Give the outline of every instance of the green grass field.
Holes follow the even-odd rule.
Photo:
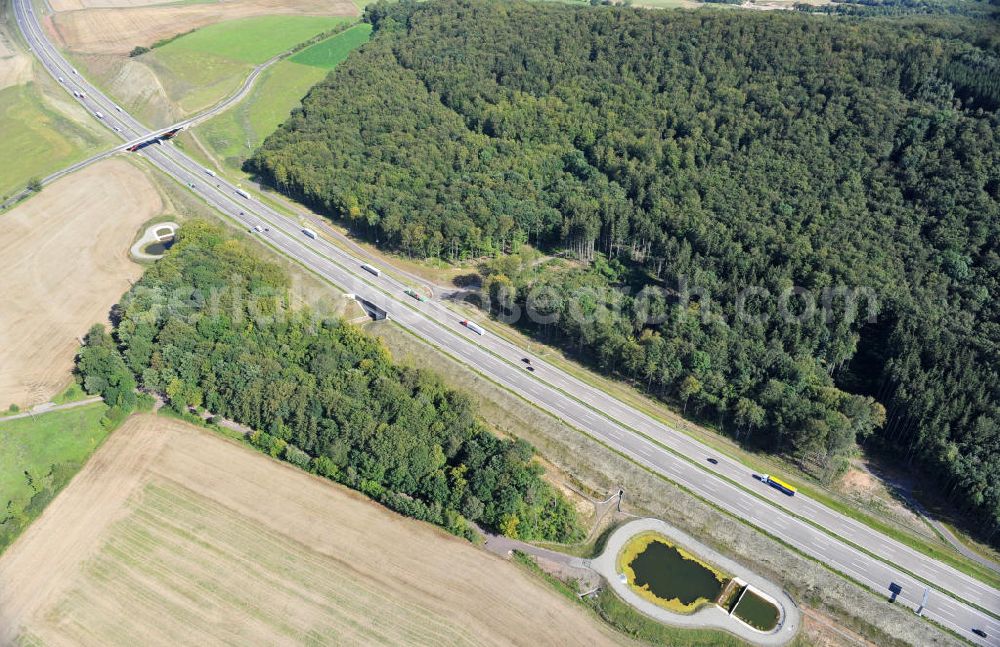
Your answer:
[[[327,70],[333,69],[339,63],[344,60],[351,51],[368,41],[372,31],[372,25],[365,23],[361,23],[293,55],[289,60],[299,64],[317,67]]]
[[[92,397],[84,391],[80,385],[75,382],[62,392],[55,396],[52,400],[55,404],[59,405],[81,400]]]
[[[360,24],[301,51],[288,59],[277,63],[265,71],[248,97],[237,106],[197,127],[196,132],[214,155],[236,171],[253,148],[260,145],[265,137],[274,131],[300,102],[304,95],[355,48],[367,41],[371,31],[371,25]]]
[[[4,506],[8,500],[30,499],[33,491],[24,472],[31,474],[33,480],[40,481],[53,464],[72,463],[79,465],[94,451],[108,434],[100,422],[107,408],[102,402],[66,410],[50,412],[32,417],[0,422],[0,489]]]
[[[262,16],[224,22],[202,28],[174,40],[142,56],[140,60],[155,71],[168,96],[187,114],[209,107],[237,89],[253,67],[352,18],[340,17],[292,16]]]
[[[345,21],[353,19],[340,17],[294,16],[261,16],[228,21],[204,27],[171,42],[157,49],[158,53],[178,51],[193,52],[212,55],[252,64],[258,64]]]
[[[102,421],[107,408],[102,402],[76,408],[7,421],[0,420],[0,515],[0,553],[13,542],[67,483],[107,436],[108,432]]]
[[[244,159],[279,125],[312,86],[325,76],[326,72],[319,68],[298,64],[286,60],[276,64],[265,72],[247,98],[237,106],[196,127],[195,131],[213,154],[234,169],[239,169]]]
[[[85,129],[60,113],[56,112],[45,99],[35,82],[0,89],[0,139],[3,149],[0,159],[0,196],[8,195],[23,188],[29,179],[36,176],[41,177],[86,157],[88,152],[95,151],[104,139],[96,132]]]

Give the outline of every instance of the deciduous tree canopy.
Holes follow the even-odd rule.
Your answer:
[[[646,323],[633,296],[584,299],[582,308],[609,313],[582,327],[565,315],[555,324],[532,326],[540,333],[757,443],[798,456],[826,477],[838,473],[856,437],[867,437],[925,468],[948,495],[989,533],[1000,527],[1000,322],[994,300],[1000,291],[1000,84],[995,14],[989,4],[976,5],[984,23],[969,31],[943,17],[897,21],[806,15],[792,12],[670,11],[486,1],[443,0],[424,4],[375,4],[366,11],[376,35],[311,92],[300,109],[259,150],[252,164],[275,185],[388,246],[420,257],[502,256],[527,241],[548,251],[569,251],[586,266],[490,268],[493,284],[505,284],[515,304],[541,284],[564,296],[579,288],[666,286],[679,293],[683,282],[710,296],[714,312],[704,317],[699,304],[652,303],[671,313],[657,324]],[[876,322],[836,314],[782,318],[779,297],[797,285],[819,300],[825,288],[872,288],[881,307]],[[774,298],[753,298],[760,319],[749,323],[733,315],[750,286]]]
[[[308,310],[286,309],[287,279],[278,266],[267,263],[216,227],[197,222],[184,225],[168,255],[149,269],[120,302],[113,337],[97,326],[88,337],[77,364],[88,392],[100,392],[113,405],[127,410],[138,377],[142,387],[164,394],[176,408],[200,407],[260,430],[249,438],[254,445],[284,460],[355,487],[400,512],[445,526],[457,534],[472,535],[467,520],[523,538],[563,541],[576,538],[580,531],[572,508],[542,479],[530,445],[520,440],[498,439],[482,426],[468,397],[447,387],[431,372],[395,365],[382,342],[339,320],[317,321]]]

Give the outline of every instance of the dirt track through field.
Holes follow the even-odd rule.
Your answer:
[[[119,429],[25,535],[0,560],[0,627],[18,626],[0,637],[56,645],[296,644],[610,644],[628,642],[512,564],[425,524],[404,519],[348,490],[314,477],[208,432],[168,419],[147,416],[135,417]]]
[[[158,41],[207,25],[223,21],[262,15],[289,15],[358,16],[358,9],[348,0],[240,0],[215,3],[159,6],[123,6],[119,8],[94,8],[56,13],[47,27],[58,42],[74,52],[90,54],[126,54],[138,45],[149,46]],[[52,1],[58,12],[59,7],[87,3],[76,0]]]
[[[48,400],[69,378],[78,341],[92,324],[107,321],[109,309],[141,273],[141,267],[128,259],[128,249],[140,225],[161,212],[163,204],[157,189],[144,173],[124,160],[111,158],[50,184],[38,195],[0,217],[0,275],[3,279],[4,304],[0,311],[0,408],[14,402],[23,406]]]

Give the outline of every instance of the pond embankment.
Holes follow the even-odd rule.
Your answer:
[[[173,243],[179,225],[175,222],[169,221],[167,222],[159,222],[148,226],[141,236],[130,248],[130,255],[137,260],[158,260]]]
[[[640,611],[664,623],[678,626],[714,628],[730,632],[752,643],[762,645],[783,645],[794,637],[801,622],[801,613],[789,596],[778,586],[661,520],[646,518],[629,522],[618,529],[609,537],[604,552],[586,564],[602,575],[617,595]]]

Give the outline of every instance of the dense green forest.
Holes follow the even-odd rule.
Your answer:
[[[486,291],[507,302],[495,314],[524,313],[533,293],[546,295],[533,309],[555,317],[519,317],[518,324],[604,368],[627,378],[749,443],[792,456],[823,479],[839,474],[858,440],[925,471],[986,537],[1000,538],[1000,319],[993,301],[1000,292],[1000,45],[995,14],[983,3],[985,18],[863,19],[787,12],[669,11],[509,2],[444,0],[432,2],[370,5],[365,16],[375,27],[373,39],[334,71],[256,154],[249,164],[269,182],[383,245],[409,255],[450,259],[489,257]],[[564,260],[534,265],[517,253],[526,243]],[[844,294],[859,296],[854,312]]]
[[[514,537],[563,541],[577,539],[581,533],[571,506],[543,481],[531,446],[523,441],[500,439],[484,429],[468,396],[445,387],[439,378],[427,371],[396,365],[381,342],[338,319],[320,321],[308,310],[288,309],[288,277],[279,269],[215,226],[196,222],[184,225],[173,248],[126,293],[114,313],[112,334],[98,324],[86,336],[77,367],[87,391],[101,394],[114,411],[127,411],[136,405],[135,385],[166,396],[179,412],[199,407],[259,430],[248,438],[252,444],[276,457],[348,485],[405,514],[444,526],[456,534],[473,537],[468,521]]]

